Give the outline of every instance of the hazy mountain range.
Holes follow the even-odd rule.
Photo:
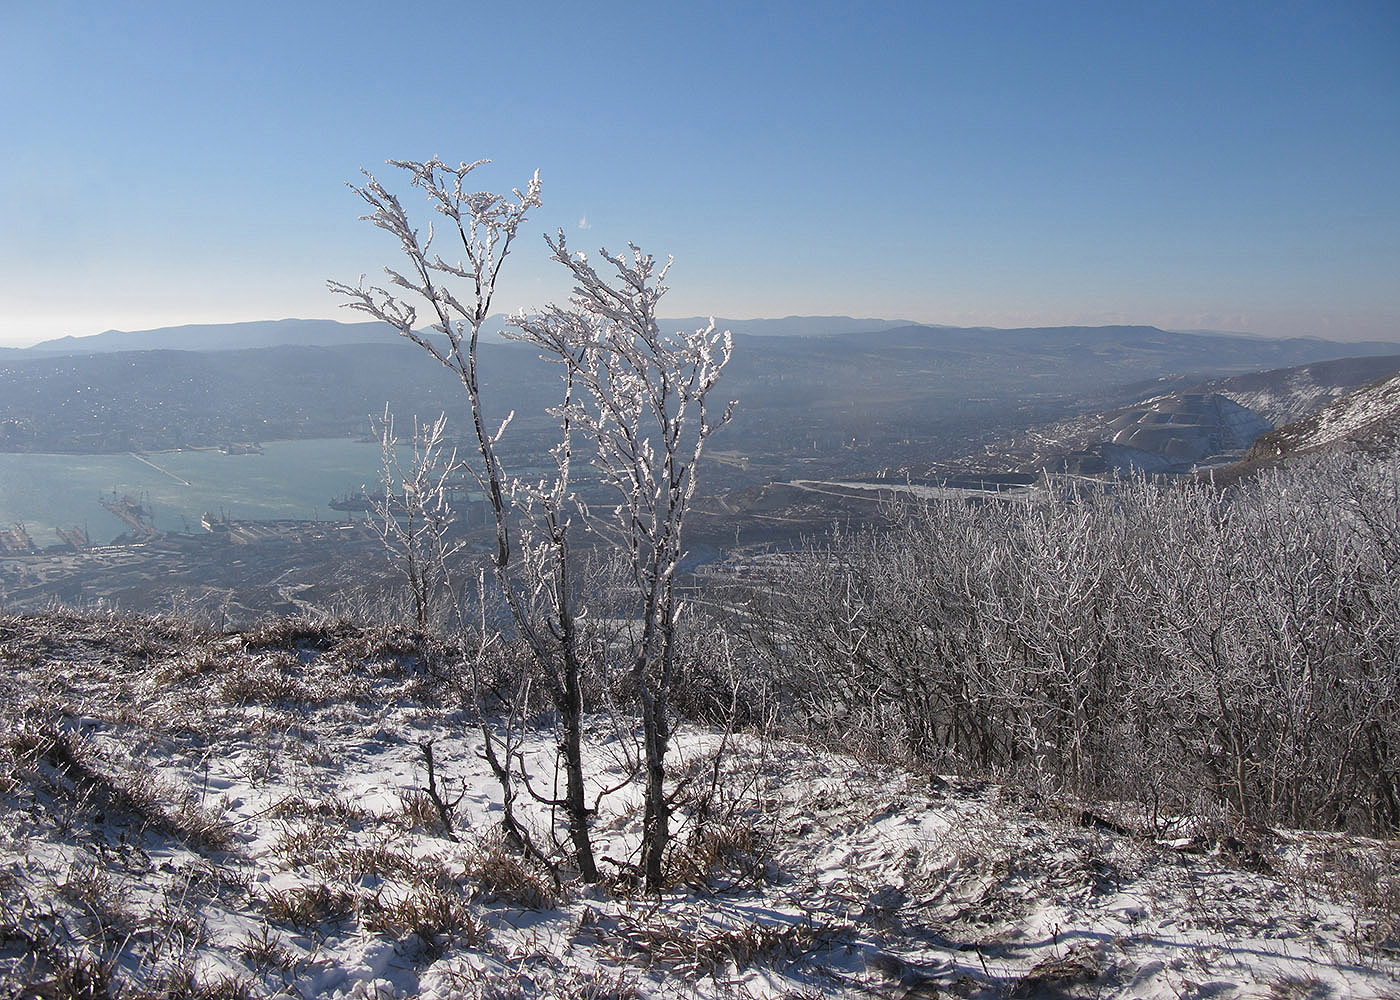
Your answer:
[[[1269,338],[1256,335],[1210,331],[1165,331],[1149,326],[998,328],[915,324],[908,321],[838,316],[793,316],[779,319],[715,319],[716,326],[740,337],[829,337],[902,332],[906,340],[911,330],[937,334],[950,347],[978,349],[992,339],[1003,341],[998,347],[1030,346],[1049,337],[1101,338],[1107,333],[1132,331],[1139,337],[1184,338],[1183,345],[1243,341],[1232,354],[1252,355],[1259,344],[1293,344],[1294,354],[1315,357],[1343,357],[1396,352],[1400,342],[1333,342],[1318,338]],[[285,346],[340,346],[365,343],[382,343],[398,339],[395,329],[378,322],[341,322],[333,320],[282,319],[223,324],[194,324],[140,331],[110,331],[86,337],[65,336],[22,348],[0,348],[0,358],[154,350],[219,351]],[[663,329],[689,330],[704,327],[710,320],[704,317],[662,319]],[[510,319],[503,313],[489,317],[486,327],[492,338]],[[1336,353],[1317,352],[1325,345]]]
[[[112,330],[85,337],[67,336],[38,343],[29,348],[0,350],[0,356],[47,354],[102,353],[138,350],[234,350],[281,346],[338,346],[361,343],[380,343],[398,338],[397,331],[382,322],[342,322],[331,320],[282,319],[222,324],[194,324],[143,331]],[[735,320],[715,319],[717,327],[741,335],[772,336],[824,336],[863,332],[908,326],[907,321],[840,317],[789,317],[780,319]],[[701,328],[709,323],[707,316],[663,320],[664,328],[682,330]],[[506,314],[489,316],[485,329],[492,339],[509,322]]]
[[[975,457],[983,470],[1056,467],[1062,457],[1079,451],[1116,466],[1102,443],[1134,449],[1125,460],[1147,468],[1139,453],[1156,447],[1176,465],[1249,446],[1244,439],[1395,369],[1400,343],[1353,343],[1169,332],[1144,326],[1034,328],[1006,330],[922,326],[840,317],[796,317],[725,325],[737,330],[735,354],[718,391],[741,404],[719,444],[727,465],[714,479],[731,485],[852,470],[966,468]],[[54,341],[0,357],[0,451],[113,452],[362,434],[387,403],[399,417],[461,414],[464,403],[456,379],[383,325],[292,320],[157,330]],[[539,361],[532,349],[491,340],[481,347],[482,390],[492,413],[516,412],[511,441],[534,454],[552,426],[544,410],[558,393],[558,370]],[[691,329],[704,321],[680,318],[667,324]]]

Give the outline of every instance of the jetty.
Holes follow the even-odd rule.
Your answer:
[[[57,527],[56,532],[61,541],[76,551],[83,551],[91,546],[91,542],[85,527],[76,527],[69,529]]]
[[[134,452],[128,452],[131,457],[164,475],[187,487],[193,486],[190,482],[180,477],[157,465],[141,454]]]

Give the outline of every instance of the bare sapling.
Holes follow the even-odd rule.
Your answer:
[[[494,580],[510,611],[516,636],[530,651],[555,712],[564,782],[562,796],[546,803],[565,812],[575,864],[585,882],[600,878],[591,845],[583,763],[584,673],[600,656],[619,661],[635,701],[644,743],[645,801],[642,865],[649,887],[662,885],[662,860],[669,838],[669,810],[664,778],[682,605],[674,584],[683,554],[682,529],[696,489],[698,467],[710,435],[730,419],[733,403],[712,414],[706,402],[732,352],[731,338],[712,328],[665,336],[656,316],[667,269],[632,245],[629,256],[601,255],[611,271],[606,278],[566,247],[563,234],[546,239],[555,260],[567,268],[576,283],[570,309],[555,307],[514,320],[513,338],[537,347],[545,359],[561,366],[561,398],[550,412],[558,421],[559,437],[549,452],[553,470],[531,484],[507,475],[497,451],[513,413],[496,422],[487,418],[480,391],[477,349],[502,264],[529,211],[540,205],[538,176],[511,197],[467,190],[464,182],[483,161],[451,168],[436,159],[425,162],[389,161],[407,172],[442,217],[463,259],[449,264],[433,249],[435,230],[422,237],[397,199],[372,176],[356,192],[372,209],[367,219],[396,237],[411,265],[406,274],[388,269],[391,290],[332,282],[330,289],[351,299],[348,305],[387,323],[457,375],[467,394],[481,463],[477,476],[495,517]],[[590,593],[602,600],[600,581],[579,580],[576,546],[602,542],[622,568],[625,614],[634,626],[620,631],[623,641],[597,642],[585,602]],[[591,506],[578,496],[573,458],[576,438],[583,442],[608,502]],[[419,300],[432,311],[427,331],[417,329]],[[492,768],[509,783],[511,749]]]
[[[351,187],[372,210],[364,219],[395,237],[410,265],[406,272],[385,268],[391,288],[330,282],[329,289],[350,299],[349,306],[385,322],[456,375],[466,393],[481,465],[475,472],[494,517],[496,542],[492,558],[493,575],[516,629],[544,674],[554,679],[549,688],[559,717],[566,778],[564,804],[579,873],[586,882],[599,880],[587,827],[580,735],[577,731],[581,700],[574,697],[581,668],[566,642],[557,636],[561,622],[572,621],[567,583],[567,542],[558,517],[545,498],[567,494],[567,464],[561,466],[562,482],[525,493],[505,471],[497,450],[514,413],[495,423],[488,418],[481,394],[478,363],[481,332],[490,311],[502,265],[530,210],[540,206],[538,173],[511,197],[469,189],[468,176],[488,160],[450,166],[435,158],[424,162],[388,161],[411,175],[411,185],[423,191],[435,212],[444,217],[448,238],[462,257],[450,263],[434,247],[437,231],[430,223],[425,235],[414,226],[400,200],[367,171],[365,184]],[[538,518],[549,541],[544,552],[528,551],[524,560],[516,547],[520,521]],[[427,330],[418,329],[418,304],[429,310]],[[490,723],[482,716],[483,736],[489,740]]]
[[[386,405],[384,416],[377,425],[382,449],[381,494],[371,498],[373,525],[394,565],[398,568],[408,584],[416,626],[422,631],[439,599],[452,594],[450,567],[452,558],[461,550],[461,542],[448,538],[454,517],[450,493],[466,465],[457,459],[456,450],[446,445],[447,416],[443,413],[431,424],[414,420],[411,461],[406,469],[399,456],[399,442],[395,433],[394,418]]]

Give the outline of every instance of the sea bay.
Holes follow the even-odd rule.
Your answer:
[[[127,526],[98,503],[99,496],[130,496],[151,510],[157,531],[199,531],[204,512],[247,520],[310,519],[343,519],[348,515],[328,508],[329,499],[365,488],[378,489],[383,455],[378,445],[346,438],[267,442],[261,454],[230,455],[214,450],[188,450],[147,454],[0,454],[0,528],[21,524],[38,547],[58,544],[57,528],[85,528],[93,544],[107,543],[125,531]]]

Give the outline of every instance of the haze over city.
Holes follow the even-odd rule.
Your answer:
[[[357,217],[363,207],[344,185],[363,167],[396,184],[385,158],[493,159],[479,183],[505,191],[541,171],[544,204],[519,244],[496,305],[507,311],[565,298],[568,288],[547,262],[539,234],[563,227],[577,248],[640,246],[676,258],[668,314],[743,317],[837,314],[978,327],[1126,323],[1350,340],[1395,337],[1400,321],[1400,8],[1390,2],[1129,5],[1000,3],[533,4],[247,3],[233,5],[44,3],[8,9],[0,44],[7,154],[0,162],[0,193],[8,233],[0,248],[0,346],[22,346],[57,336],[284,317],[353,319],[324,286],[393,264],[397,248]]]

